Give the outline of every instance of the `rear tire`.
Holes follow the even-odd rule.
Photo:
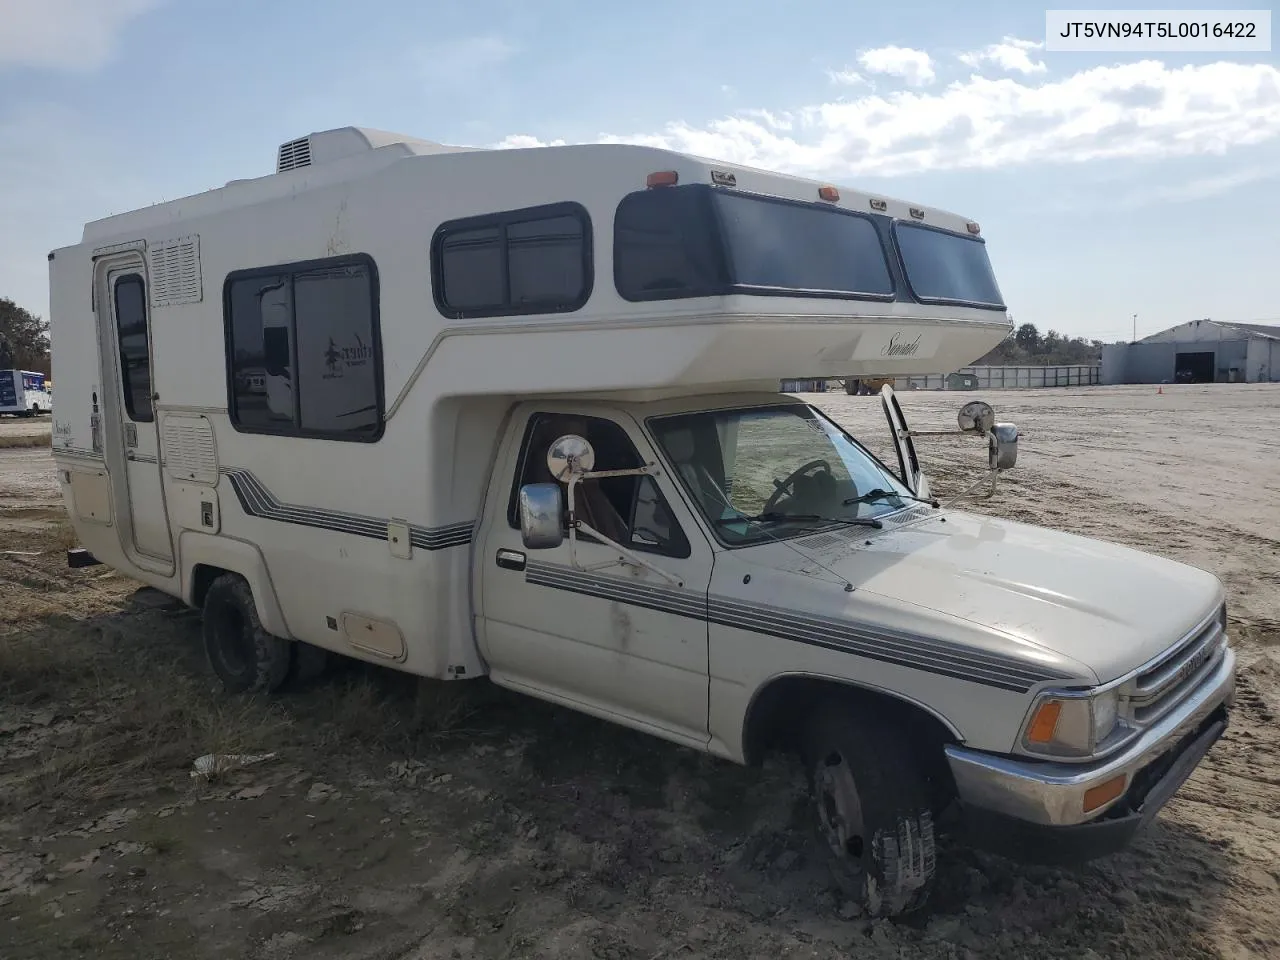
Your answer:
[[[292,642],[269,634],[261,624],[250,586],[239,574],[227,573],[217,577],[209,587],[203,605],[203,634],[206,653],[211,667],[229,693],[271,692],[279,688],[288,677],[292,658]]]
[[[832,871],[839,886],[872,917],[896,917],[922,908],[932,887],[936,866],[933,814],[921,750],[906,733],[893,726],[891,717],[878,718],[849,704],[837,702],[820,705],[808,720],[804,749],[820,836],[830,851]]]

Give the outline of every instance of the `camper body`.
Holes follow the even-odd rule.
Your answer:
[[[1011,331],[976,223],[944,212],[809,181],[633,146],[472,152],[348,127],[285,144],[276,174],[89,224],[81,243],[50,255],[53,361],[59,381],[53,450],[69,514],[83,545],[97,559],[203,609],[212,666],[232,689],[275,687],[319,649],[442,680],[481,678],[728,759],[751,764],[772,746],[803,748],[814,776],[817,818],[841,878],[878,914],[918,906],[933,874],[933,817],[956,808],[988,843],[1016,835],[1021,855],[1100,854],[1123,844],[1159,807],[1223,731],[1234,678],[1220,583],[1207,573],[1120,547],[935,506],[892,390],[883,392],[899,459],[894,471],[812,406],[776,391],[781,378],[898,376],[961,368]],[[993,469],[1011,463],[1016,431],[984,422]]]
[[[52,405],[52,398],[46,376],[39,372],[14,369],[0,370],[0,414],[13,414],[26,417],[50,412]]]

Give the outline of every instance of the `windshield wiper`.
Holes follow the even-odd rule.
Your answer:
[[[814,514],[791,514],[772,511],[752,516],[743,514],[737,517],[718,519],[716,525],[724,525],[737,522],[783,522],[790,521],[813,522],[826,522],[868,527],[879,529],[883,527],[882,521],[872,518],[848,518],[830,517]]]
[[[905,494],[882,488],[876,488],[856,497],[847,498],[842,502],[845,506],[875,502],[879,500],[892,498],[910,500],[927,504],[935,508],[939,508],[940,504],[937,500],[922,498],[909,494]]]

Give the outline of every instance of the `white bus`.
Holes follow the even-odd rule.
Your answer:
[[[0,414],[10,414],[27,417],[49,412],[52,407],[52,399],[49,382],[45,374],[33,371],[10,369],[0,371]]]

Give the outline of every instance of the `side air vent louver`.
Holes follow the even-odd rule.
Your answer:
[[[157,307],[195,303],[202,301],[202,283],[199,242],[198,234],[154,243],[148,246],[151,276],[151,292],[152,304]]]
[[[312,165],[310,136],[284,143],[280,146],[278,152],[277,172],[284,172]]]

